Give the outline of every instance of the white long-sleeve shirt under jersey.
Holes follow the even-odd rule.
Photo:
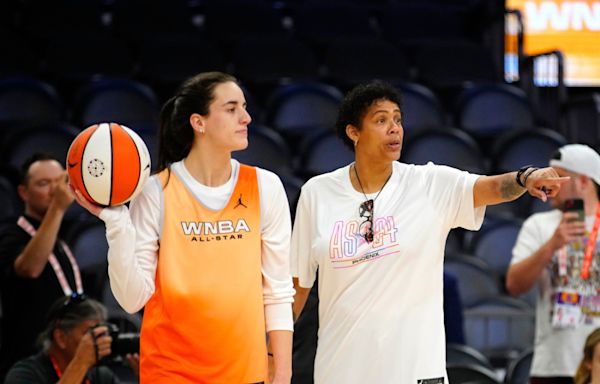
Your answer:
[[[106,223],[106,234],[109,246],[108,257],[108,267],[111,289],[119,304],[128,312],[133,313],[139,311],[155,292],[155,276],[158,259],[159,238],[161,231],[161,187],[157,177],[152,175],[142,191],[131,203],[129,209],[124,205],[101,210],[100,218]],[[277,330],[293,330],[291,304],[295,292],[291,281],[289,257],[291,224],[288,201],[281,180],[272,172],[257,168],[257,175],[260,194],[262,250],[261,266],[265,309],[266,331]],[[208,187],[199,183],[189,174],[182,161],[173,164],[172,168],[209,209],[219,210],[225,207],[233,191],[239,170],[239,162],[231,159],[232,175],[226,183],[217,187]]]

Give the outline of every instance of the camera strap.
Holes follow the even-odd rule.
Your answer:
[[[58,244],[59,244],[67,257],[72,267],[76,286],[77,293],[83,293],[83,287],[80,272],[75,258],[70,249],[64,241],[57,239]],[[65,295],[70,296],[73,292],[55,255],[51,252],[48,257],[48,261],[52,267],[56,275],[60,285]],[[24,216],[20,216],[16,224],[32,237],[37,233],[36,229],[33,226]]]
[[[55,358],[49,353],[48,352],[48,356],[51,362],[59,381],[62,376],[62,372]],[[91,384],[91,383],[90,379],[86,377],[84,384]]]
[[[586,245],[584,257],[581,269],[581,278],[585,280],[589,278],[589,271],[591,266],[594,250],[595,250],[598,233],[600,226],[600,204],[597,205],[596,215],[592,231],[589,236],[588,241]]]

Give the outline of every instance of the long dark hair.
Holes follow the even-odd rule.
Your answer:
[[[171,164],[181,160],[187,156],[191,148],[194,138],[193,130],[189,122],[190,116],[195,113],[206,116],[209,112],[209,107],[214,98],[214,89],[220,84],[228,82],[238,83],[237,79],[231,75],[219,72],[204,72],[196,75],[186,80],[179,88],[175,95],[165,102],[161,110],[160,117],[159,146],[157,173],[164,170]]]

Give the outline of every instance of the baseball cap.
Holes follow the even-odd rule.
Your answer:
[[[600,186],[600,156],[595,150],[588,146],[583,144],[570,144],[561,147],[550,161],[549,165],[554,167],[559,167],[571,172],[587,176],[594,180]]]

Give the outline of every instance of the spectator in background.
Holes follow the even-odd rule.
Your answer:
[[[58,160],[46,154],[36,154],[23,163],[18,193],[24,203],[24,213],[9,226],[5,226],[0,234],[0,288],[2,308],[2,342],[0,348],[0,382],[12,364],[18,360],[35,352],[35,338],[44,328],[44,317],[55,300],[75,292],[82,293],[83,289],[77,263],[67,245],[58,237],[65,212],[75,198],[67,183],[67,174]]]
[[[58,382],[63,383],[108,384],[118,383],[116,376],[108,367],[96,365],[101,359],[111,354],[111,345],[112,339],[108,332],[107,326],[103,324],[106,320],[106,310],[102,304],[81,294],[75,293],[68,297],[59,299],[52,305],[47,317],[45,329],[40,336],[40,342],[44,344],[42,351],[16,363],[7,374],[5,384],[50,384]],[[135,371],[139,362],[139,358],[136,354],[127,357],[129,363]]]
[[[600,349],[598,346],[600,343],[600,328],[597,328],[587,336],[583,350],[583,358],[582,358],[574,378],[574,384],[600,384]]]
[[[549,164],[562,176],[571,176],[551,202],[554,210],[535,214],[524,222],[513,250],[513,258],[508,270],[506,284],[509,293],[516,296],[525,293],[537,284],[539,292],[536,307],[536,325],[535,346],[530,376],[532,384],[545,383],[571,383],[580,359],[580,349],[589,333],[600,325],[600,296],[597,292],[600,287],[600,261],[596,239],[600,222],[600,210],[598,206],[598,196],[600,180],[600,156],[589,146],[578,144],[571,144],[561,147]],[[576,208],[573,198],[584,200],[580,212],[568,211],[569,206]]]

